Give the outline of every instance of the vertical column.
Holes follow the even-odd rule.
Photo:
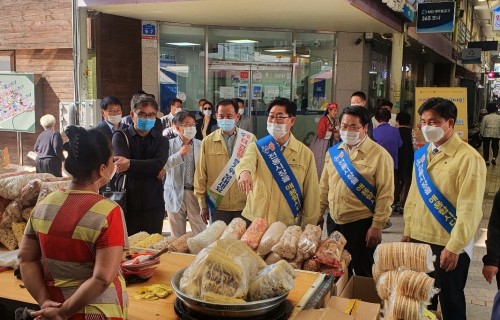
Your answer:
[[[148,93],[155,95],[157,101],[160,102],[159,91],[159,50],[158,43],[160,35],[157,21],[143,21],[141,25],[149,24],[154,25],[156,33],[153,35],[148,35],[143,32],[141,41],[142,63],[142,90]]]
[[[394,105],[393,112],[398,113],[401,107],[401,93],[403,58],[404,38],[404,34],[398,33],[393,33],[392,42],[391,68],[390,77],[390,98]]]
[[[80,103],[88,99],[88,66],[87,29],[87,9],[84,7],[79,7],[78,10],[79,37],[78,42],[78,53],[77,53],[79,68],[78,66],[79,87]]]

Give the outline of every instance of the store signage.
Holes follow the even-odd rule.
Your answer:
[[[468,42],[468,48],[479,48],[483,51],[497,51],[498,49],[498,41],[477,41],[473,42]]]
[[[418,3],[417,12],[417,25],[416,29],[417,33],[436,33],[453,32],[454,28],[455,6],[455,2],[435,2],[433,3]]]
[[[403,17],[407,19],[409,22],[413,22],[415,18],[415,11],[411,6],[406,3],[403,6],[402,13]]]
[[[479,48],[469,48],[471,49],[466,49],[462,50],[462,63],[465,64],[480,64],[481,62],[481,54],[482,50]]]
[[[494,17],[494,21],[493,30],[497,31],[500,30],[500,11],[494,11],[493,13]]]
[[[151,23],[147,22],[143,22],[142,27],[142,34],[141,38],[143,39],[156,40],[157,36],[157,29],[156,24]]]
[[[240,74],[240,79],[248,79],[249,77],[249,72],[247,71],[241,71]]]

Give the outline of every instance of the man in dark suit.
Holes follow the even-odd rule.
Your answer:
[[[126,129],[128,125],[122,122],[122,105],[119,99],[115,97],[110,96],[102,99],[100,104],[101,110],[101,114],[104,119],[104,121],[96,126],[96,129],[102,132],[111,141],[113,133],[118,130]]]

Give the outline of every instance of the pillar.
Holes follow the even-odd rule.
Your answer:
[[[390,72],[390,90],[389,94],[390,98],[394,105],[392,112],[395,113],[399,113],[401,106],[401,98],[402,76],[403,60],[404,38],[404,34],[398,33],[394,33],[392,39],[391,69]]]

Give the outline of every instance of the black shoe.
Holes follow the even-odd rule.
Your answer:
[[[494,167],[496,164],[496,160],[494,157],[491,161],[491,163]]]
[[[486,166],[490,166],[490,162],[488,161],[484,162],[486,163]]]

